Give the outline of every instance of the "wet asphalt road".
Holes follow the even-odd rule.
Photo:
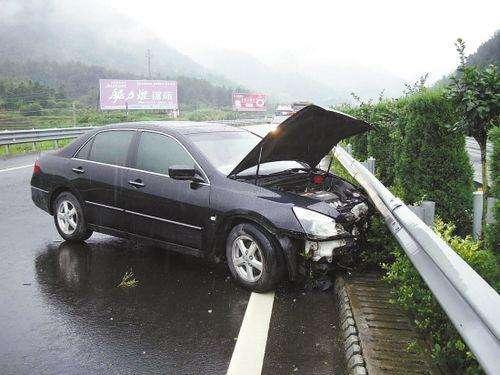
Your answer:
[[[0,302],[0,372],[4,374],[26,374],[30,373],[65,374],[99,373],[128,374],[156,373],[169,374],[224,374],[228,367],[250,294],[233,283],[223,264],[211,264],[199,259],[95,233],[84,245],[63,243],[55,230],[51,217],[33,205],[30,198],[29,183],[31,167],[1,172],[6,168],[32,164],[34,156],[29,155],[0,161]],[[333,292],[305,292],[301,285],[284,285],[277,290],[271,317],[262,374],[344,374],[337,341],[337,320]],[[131,269],[139,283],[136,288],[124,289],[117,287],[123,275]]]

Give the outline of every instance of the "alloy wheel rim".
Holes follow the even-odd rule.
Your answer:
[[[233,241],[232,248],[232,262],[240,278],[248,282],[255,282],[259,280],[262,274],[264,259],[261,250],[255,241],[250,237],[246,235],[240,235]]]
[[[76,230],[78,223],[78,217],[77,212],[75,206],[71,202],[67,200],[63,200],[59,205],[57,211],[57,218],[60,230],[66,235],[72,235]]]

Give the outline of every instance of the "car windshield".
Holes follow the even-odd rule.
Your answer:
[[[189,137],[207,158],[218,170],[224,174],[228,175],[260,141],[260,137],[247,131],[229,131],[227,132],[218,132],[190,134]],[[258,174],[268,174],[277,173],[284,170],[307,167],[305,164],[289,160],[270,162],[261,164]],[[239,173],[239,175],[254,175],[256,171],[256,167],[252,167]]]

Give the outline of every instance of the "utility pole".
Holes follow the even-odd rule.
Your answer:
[[[152,78],[151,73],[151,57],[152,59],[151,49],[148,48],[146,52],[146,55],[148,67],[148,74],[150,80]]]

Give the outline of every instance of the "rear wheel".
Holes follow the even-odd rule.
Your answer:
[[[244,287],[257,292],[265,292],[273,289],[283,276],[281,254],[271,240],[266,232],[254,224],[244,223],[235,226],[231,231],[228,236],[226,244],[226,257],[229,268],[233,277]]]
[[[88,229],[84,216],[83,210],[77,198],[69,192],[63,192],[54,200],[54,219],[55,225],[61,237],[68,241],[83,241],[87,239],[92,235],[92,231]]]

